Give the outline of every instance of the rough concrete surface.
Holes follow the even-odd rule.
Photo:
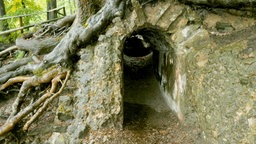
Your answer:
[[[73,73],[70,84],[76,88],[73,92],[60,98],[55,119],[55,124],[63,125],[64,129],[49,134],[47,143],[160,143],[244,143],[253,144],[256,140],[256,60],[255,21],[253,17],[245,16],[238,10],[239,15],[234,15],[235,10],[230,11],[222,8],[210,8],[189,6],[176,1],[160,1],[156,3],[145,3],[142,7],[133,1],[133,8],[128,9],[124,18],[115,18],[107,28],[105,33],[100,36],[97,42],[92,45],[87,46],[79,52],[80,59],[76,65],[76,69]],[[141,72],[131,73],[125,68],[123,60],[123,51],[127,37],[141,35],[153,51],[153,57],[151,66]],[[243,1],[243,5],[250,6],[249,1]],[[0,113],[8,113],[2,109]],[[221,1],[215,2],[222,5]]]

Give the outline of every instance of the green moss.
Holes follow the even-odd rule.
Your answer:
[[[58,66],[59,65],[54,65],[49,68],[45,70],[41,68],[39,68],[33,71],[33,74],[39,77],[52,70],[57,68]]]
[[[85,28],[89,25],[86,23],[84,23],[83,26]]]
[[[33,74],[37,76],[42,76],[43,72],[43,69],[42,68],[38,68],[38,69],[33,71]]]
[[[25,51],[20,51],[20,50],[16,53],[15,58],[15,60],[19,60],[23,58],[25,54]]]

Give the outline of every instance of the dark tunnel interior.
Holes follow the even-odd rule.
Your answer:
[[[128,126],[135,121],[137,122],[139,127],[143,126],[146,120],[148,120],[150,116],[151,118],[163,113],[170,112],[169,108],[162,97],[159,84],[161,80],[161,76],[164,70],[161,67],[164,63],[166,56],[170,53],[169,46],[165,39],[158,30],[150,29],[142,29],[133,33],[124,41],[123,52],[123,61],[124,69],[123,73],[124,79],[124,126]]]

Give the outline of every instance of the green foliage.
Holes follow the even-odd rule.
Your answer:
[[[3,43],[10,43],[8,38],[6,37],[0,36],[0,44]]]
[[[4,2],[6,10],[6,16],[15,16],[20,15],[35,14],[37,15],[32,15],[24,17],[22,17],[22,20],[23,26],[31,24],[35,24],[46,20],[47,14],[41,12],[45,12],[47,8],[46,4],[47,0],[4,0]],[[75,8],[74,0],[57,0],[58,7],[63,6],[67,7],[66,8],[66,12],[71,15],[71,10],[72,12]],[[19,31],[11,33],[9,36],[0,36],[0,43],[11,43],[15,42],[15,39],[21,35],[20,31]],[[7,19],[7,21],[9,29],[12,29],[20,27],[20,19],[18,18]],[[26,30],[27,29],[23,30],[26,31]]]
[[[25,51],[18,50],[15,54],[15,60],[19,60],[23,58],[25,54]]]
[[[6,16],[13,16],[29,14],[39,13],[45,10],[46,8],[46,0],[4,0],[4,2],[6,10]],[[25,17],[22,17],[22,22],[23,26],[36,23],[40,21],[42,21],[46,19],[46,13],[42,13],[44,14],[38,14]],[[12,33],[8,36],[4,37],[5,36],[0,36],[0,43],[10,43],[14,42],[16,38],[20,36],[20,31],[19,31]],[[20,27],[20,19],[18,18],[11,18],[13,19],[8,19],[7,21],[9,29]]]
[[[0,43],[14,43],[17,37],[19,37],[20,34],[18,33],[11,33],[7,36],[0,36]]]
[[[57,0],[57,7],[65,6],[67,16],[68,15],[74,14],[77,9],[77,8],[75,1],[77,0]]]
[[[7,14],[10,15],[15,15],[26,14],[38,12],[43,10],[43,9],[42,5],[38,5],[42,3],[41,2],[34,0],[11,0],[13,1],[9,1],[5,2],[6,6]]]
[[[6,0],[5,4],[6,6],[7,16],[14,16],[27,14],[38,13],[42,11],[43,11],[43,7],[40,5],[38,4],[42,4],[40,2],[33,0],[16,0],[8,1]],[[22,18],[23,24],[23,25],[27,25],[32,23],[38,21],[42,20],[42,15],[32,15],[34,16],[30,16],[24,17]],[[19,19],[20,18],[12,18],[14,19],[9,19],[8,22],[10,28],[15,28],[20,26]]]

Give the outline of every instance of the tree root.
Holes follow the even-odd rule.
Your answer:
[[[0,84],[5,83],[0,88],[0,90],[3,90],[9,86],[17,82],[23,82],[17,97],[12,106],[12,110],[11,114],[5,123],[5,124],[0,127],[0,136],[4,135],[13,129],[17,123],[27,116],[30,113],[36,110],[36,112],[24,126],[22,130],[27,130],[33,121],[39,117],[45,110],[50,102],[52,102],[54,98],[58,97],[64,88],[70,75],[70,71],[63,72],[63,67],[68,68],[73,66],[72,56],[76,55],[78,49],[86,44],[91,43],[92,39],[95,40],[105,27],[111,22],[114,17],[118,16],[122,17],[126,2],[122,0],[107,0],[103,8],[85,22],[79,16],[68,32],[54,48],[46,51],[46,53],[44,48],[38,48],[38,44],[43,45],[47,44],[47,41],[39,40],[37,34],[38,34],[40,38],[47,33],[61,35],[63,34],[63,30],[67,30],[74,20],[76,16],[72,16],[52,27],[50,26],[33,34],[36,39],[32,40],[19,39],[16,41],[17,47],[30,51],[34,54],[45,54],[41,60],[32,56],[26,61],[32,62],[35,58],[36,63],[23,64],[25,63],[20,61],[13,65],[6,66],[9,70],[5,71],[4,68],[0,68]],[[43,83],[48,83],[51,82],[51,89],[38,99],[21,110],[20,111],[21,103],[25,97],[28,89],[34,86],[37,86]],[[61,79],[65,77],[65,80],[57,93],[53,93],[57,90],[57,84],[61,83]],[[35,76],[19,76],[34,72]],[[40,69],[44,70],[45,69],[49,71],[40,73]],[[55,45],[54,41],[49,43],[52,47],[52,43]],[[56,66],[58,67],[51,68],[51,67]]]
[[[61,73],[61,69],[59,68],[55,69],[53,69],[48,72],[47,72],[40,77],[36,76],[31,77],[25,80],[22,85],[19,92],[17,97],[15,101],[12,106],[12,112],[10,116],[11,117],[15,115],[16,115],[19,110],[19,108],[21,101],[23,101],[25,95],[28,89],[32,87],[33,86],[37,86],[43,83],[47,83],[49,82],[55,77]]]
[[[0,56],[8,52],[16,49],[20,49],[28,51],[33,53],[33,55],[28,57],[4,66],[0,68],[0,84],[2,84],[0,87],[0,92],[12,85],[16,83],[23,83],[20,89],[17,97],[12,105],[12,110],[10,115],[4,125],[0,126],[0,136],[4,135],[13,129],[15,125],[32,112],[37,111],[24,126],[23,130],[28,130],[29,126],[43,113],[49,104],[51,102],[60,95],[64,88],[70,75],[70,70],[63,72],[63,68],[59,67],[59,65],[44,66],[45,64],[43,60],[36,55],[41,55],[49,53],[59,42],[60,38],[36,39],[31,39],[27,40],[22,38],[16,40],[16,45],[0,52]],[[51,87],[49,91],[44,94],[34,102],[31,101],[31,104],[25,105],[23,102],[26,96],[27,91],[32,87],[40,85],[44,83],[48,83],[51,82]],[[74,20],[75,15],[63,20],[56,25],[56,29],[48,31],[43,32],[43,35],[47,33],[58,33],[58,36],[65,34]],[[59,83],[63,84],[56,94],[55,92]],[[33,72],[34,76],[23,76],[26,74],[32,74]],[[66,80],[62,83],[61,79],[65,79]],[[21,106],[26,108],[21,109],[20,110]],[[31,38],[32,34],[27,38]]]
[[[76,14],[72,14],[74,15],[67,16],[60,20],[56,22],[56,26],[60,28],[66,26],[70,27],[75,19],[76,18]]]
[[[52,80],[52,85],[49,93],[48,91],[44,96],[43,94],[42,99],[44,99],[44,97],[51,97],[45,101],[42,107],[39,108],[35,114],[31,117],[29,121],[27,121],[23,128],[24,131],[27,131],[30,125],[44,112],[50,102],[52,102],[55,98],[59,96],[63,90],[70,75],[70,71],[66,72],[68,73],[63,73],[60,75],[59,75],[53,79]],[[66,78],[60,89],[57,93],[53,94],[55,91],[57,87],[58,82],[61,82],[61,79],[64,78],[65,76]]]
[[[23,50],[30,51],[34,54],[38,55],[45,54],[49,53],[59,42],[60,41],[56,38],[51,38],[40,40],[36,39],[26,40],[22,38],[18,38],[20,39],[16,39],[16,45],[19,49]]]
[[[37,64],[31,65],[33,64],[27,64],[22,66],[21,66],[17,69],[15,71],[11,71],[4,73],[0,74],[0,84],[4,83],[5,82],[11,78],[14,77],[21,75],[28,74],[26,73],[32,72],[38,69],[41,65]]]
[[[18,97],[14,103],[13,104],[12,114],[10,115],[8,119],[3,126],[0,127],[0,136],[2,136],[11,131],[20,120],[25,117],[30,113],[35,110],[38,109],[37,111],[30,119],[25,125],[23,129],[27,130],[31,123],[37,119],[45,110],[50,102],[52,102],[54,98],[58,97],[61,93],[66,85],[67,81],[69,78],[70,74],[70,70],[66,72],[61,72],[60,68],[59,70],[53,69],[40,78],[38,77],[33,77],[29,78],[19,79],[20,81],[26,79],[23,83]],[[22,98],[24,90],[28,89],[31,86],[39,85],[40,84],[49,81],[53,82],[50,91],[45,94],[33,103],[24,108],[23,110],[18,112],[16,108],[19,104],[19,103]],[[54,94],[55,91],[57,87],[57,84],[62,81],[60,80],[65,77],[65,81],[63,82],[61,87],[58,92]]]
[[[0,52],[0,56],[10,51],[18,49],[18,47],[16,46],[12,46]]]
[[[53,24],[46,24],[42,26],[44,28],[41,30],[37,31],[34,35],[34,37],[38,39],[41,38],[47,34],[50,34],[54,36],[54,35],[59,32],[61,33],[56,35],[58,36],[62,35],[65,30],[63,29],[66,29],[70,27],[74,21],[76,17],[76,16],[74,13],[73,15],[67,16]]]
[[[30,62],[32,62],[32,57],[26,57],[28,58],[24,58],[20,60],[14,62],[4,66],[0,68],[0,74],[2,78],[4,76],[1,74],[4,74],[8,72],[12,71],[16,69],[29,63]]]
[[[65,67],[72,64],[71,60],[70,62],[72,56],[75,55],[80,45],[91,43],[92,39],[96,39],[103,29],[113,18],[118,16],[122,17],[123,13],[124,13],[125,1],[119,0],[107,0],[105,4],[102,9],[98,11],[95,15],[91,16],[86,22],[87,23],[78,23],[84,20],[79,20],[75,21],[77,22],[70,30],[60,42],[50,53],[44,56],[45,66],[48,66],[54,64],[59,64]]]
[[[30,78],[32,77],[21,76],[17,76],[19,77],[12,78],[7,81],[7,82],[2,85],[1,84],[0,91],[3,90],[8,87],[14,84],[15,83],[23,82],[29,79]]]

